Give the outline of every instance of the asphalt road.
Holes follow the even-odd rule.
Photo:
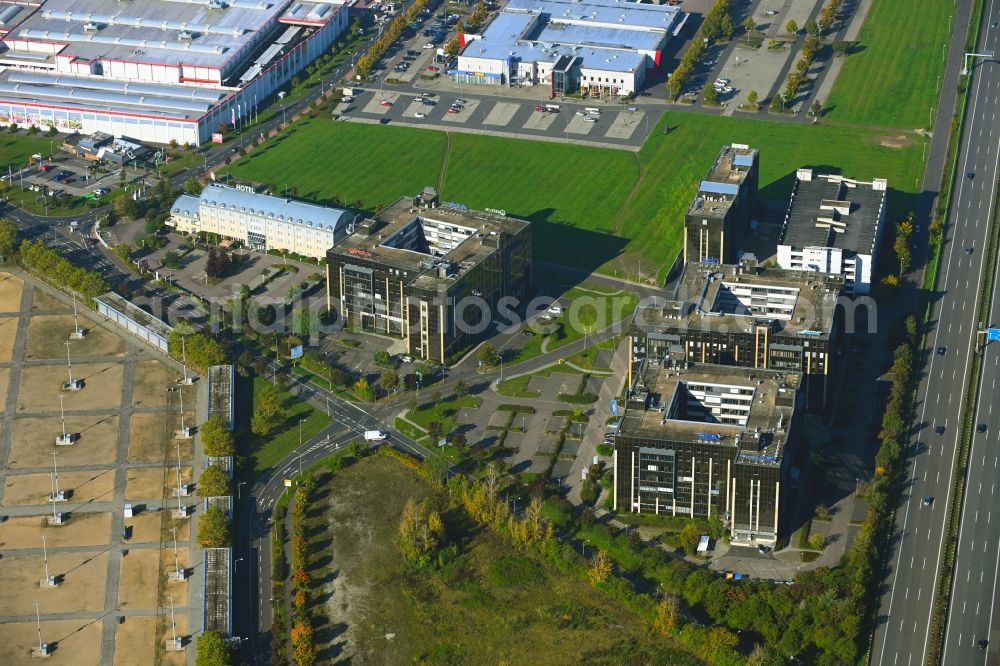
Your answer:
[[[965,388],[968,384],[976,340],[975,308],[985,264],[983,253],[996,190],[1000,152],[1000,121],[995,112],[1000,103],[1000,71],[993,62],[980,63],[973,72],[970,104],[967,111],[938,290],[933,300],[926,369],[918,388],[916,433],[910,451],[896,523],[899,536],[889,563],[888,584],[874,638],[871,663],[879,665],[918,665],[926,662],[934,592],[937,584],[950,489],[953,483]],[[1000,497],[992,492],[998,458],[986,453],[987,439],[1000,433],[1000,421],[989,422],[987,435],[977,435],[970,464],[969,483],[955,574],[955,585],[947,630],[945,664],[985,664],[991,653],[977,651],[974,643],[987,635],[993,607],[1000,528]],[[997,31],[988,28],[996,0],[989,1],[979,51],[996,48]],[[988,412],[992,383],[1000,372],[996,362],[996,350],[992,348],[984,388]],[[998,521],[991,521],[991,510],[998,511]]]

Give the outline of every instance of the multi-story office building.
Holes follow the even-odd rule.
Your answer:
[[[644,359],[660,362],[693,362],[801,372],[805,377],[803,392],[809,405],[816,407],[825,404],[838,337],[842,329],[837,309],[844,278],[797,271],[759,268],[755,262],[747,261],[737,265],[688,264],[670,300],[637,309],[630,326],[632,365]]]
[[[403,198],[356,226],[354,232],[328,252],[328,300],[332,309],[338,300],[342,316],[353,327],[403,338],[409,354],[441,363],[481,335],[499,314],[517,309],[530,290],[532,278],[531,232],[529,222],[505,216],[503,211],[474,212],[458,204],[439,205],[437,194],[428,187],[419,196]]]
[[[836,175],[815,174],[814,169],[804,168],[797,171],[795,184],[785,217],[777,252],[777,264],[783,268],[845,276],[845,292],[852,294],[866,294],[870,292],[875,260],[885,224],[887,197],[887,180],[878,178],[870,182],[862,182]]]
[[[614,506],[616,511],[703,518],[717,517],[727,524],[733,544],[773,545],[783,531],[790,473],[790,453],[797,440],[796,406],[799,400],[799,373],[768,370],[750,370],[714,365],[644,362],[638,368],[615,439],[614,464]]]
[[[748,230],[757,206],[758,176],[758,151],[743,144],[732,144],[722,148],[704,180],[700,183],[697,194],[685,216],[684,243],[684,262],[733,263],[739,258],[739,246]]]
[[[198,196],[182,195],[174,202],[167,224],[181,231],[190,233],[205,232],[240,241],[251,249],[263,251],[274,249],[290,252],[318,259],[324,259],[328,250],[348,234],[356,215],[346,210],[325,207],[255,192],[249,188],[245,189],[209,183]]]

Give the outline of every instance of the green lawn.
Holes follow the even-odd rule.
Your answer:
[[[579,374],[580,371],[568,366],[561,364],[554,364],[540,369],[528,375],[523,375],[497,383],[497,392],[501,395],[509,397],[532,398],[538,397],[538,391],[528,390],[527,387],[531,377],[549,377],[552,373],[575,374]]]
[[[282,405],[286,412],[286,419],[266,438],[253,437],[253,447],[251,455],[255,472],[259,473],[274,466],[299,446],[299,421],[304,420],[301,425],[301,441],[305,442],[328,426],[331,420],[327,415],[289,393],[283,390],[280,394]],[[266,379],[255,377],[253,383],[255,395],[269,383]]]
[[[441,197],[477,208],[500,208],[533,221],[535,258],[634,278],[661,275],[680,251],[683,216],[701,180],[724,143],[746,143],[761,150],[761,198],[785,202],[791,190],[796,169],[806,165],[860,179],[886,177],[890,185],[890,217],[900,217],[915,206],[916,181],[922,172],[920,143],[912,135],[825,124],[815,126],[685,113],[666,114],[672,132],[662,136],[659,123],[637,157],[643,168],[642,180],[635,154],[625,151],[465,134],[450,134]],[[438,131],[313,119],[301,123],[250,158],[229,169],[237,177],[269,183],[276,192],[295,185],[297,196],[323,203],[360,201],[367,210],[438,183],[446,150],[445,135]],[[901,135],[903,147],[887,147],[883,141],[896,146]]]
[[[907,128],[928,128],[930,108],[936,106],[938,93],[938,76],[944,68],[944,59],[955,9],[954,0],[893,0],[889,2],[875,2],[858,37],[859,51],[847,57],[829,99],[822,100],[828,117],[837,121]]]
[[[61,138],[55,137],[51,139],[40,133],[35,136],[20,134],[12,134],[6,131],[7,127],[0,127],[0,166],[0,170],[6,176],[8,168],[16,169],[29,163],[32,155],[38,153],[48,157],[50,150],[50,140],[53,148],[57,148],[62,142]]]
[[[559,326],[551,336],[546,351],[553,351],[603,329],[631,315],[637,304],[637,297],[627,291],[611,295],[595,293],[584,288],[577,287],[567,291],[560,298],[560,302],[569,304],[562,314],[554,318],[552,324]]]
[[[325,478],[315,493],[324,510],[309,513],[308,525],[314,546],[311,574],[316,587],[310,610],[316,613],[318,663],[345,661],[373,664],[579,664],[638,664],[684,666],[702,663],[677,647],[677,639],[657,636],[650,628],[649,616],[609,591],[595,588],[587,580],[573,548],[547,559],[528,549],[515,547],[509,539],[473,524],[462,510],[449,505],[444,497],[414,472],[386,456],[373,455]],[[445,532],[441,546],[455,545],[453,551],[419,570],[404,561],[398,544],[400,517],[407,499],[426,500],[440,512]]]
[[[444,135],[439,132],[331,121],[317,118],[300,122],[248,158],[242,160],[226,171],[239,178],[266,183],[276,192],[284,192],[286,183],[290,194],[325,205],[333,205],[335,199],[349,204],[359,200],[363,208],[372,209],[379,204],[388,205],[404,194],[414,195],[427,186],[436,186],[444,151]]]
[[[409,411],[405,417],[420,427],[426,432],[430,423],[434,421],[441,423],[445,434],[450,433],[454,428],[459,411],[464,408],[478,408],[481,404],[481,398],[466,395],[460,398],[452,396],[435,404],[428,402],[421,405],[415,410]],[[428,397],[425,392],[424,397]]]

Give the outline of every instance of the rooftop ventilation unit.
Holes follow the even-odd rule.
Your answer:
[[[94,33],[98,31],[100,27],[95,23],[89,22],[84,24],[83,28],[84,32],[90,33]]]
[[[210,0],[209,5],[209,9],[216,9],[223,10],[228,7],[228,3],[223,0]]]
[[[193,40],[195,36],[191,32],[187,31],[183,31],[178,34],[178,40],[184,42],[189,42]]]

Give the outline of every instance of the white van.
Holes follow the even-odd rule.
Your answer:
[[[364,433],[364,437],[366,441],[381,441],[386,439],[388,435],[384,432],[379,430],[366,430]]]

